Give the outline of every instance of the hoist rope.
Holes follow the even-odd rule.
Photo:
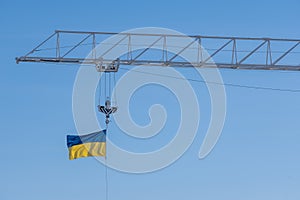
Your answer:
[[[109,73],[109,98],[111,98],[111,73]]]
[[[108,179],[108,174],[107,159],[107,155],[108,151],[107,146],[106,144],[105,149],[106,147],[105,154],[105,190],[106,200],[110,199],[109,198],[109,194]],[[108,124],[106,124],[106,137],[107,139],[108,131]],[[107,144],[107,141],[106,143]]]
[[[100,71],[99,74],[99,79],[98,92],[99,93],[98,96],[99,94],[98,99],[98,105],[102,104],[101,103],[100,99],[101,101],[101,91],[102,93],[101,87],[102,83],[101,82],[102,78],[101,80],[101,75],[102,75]]]
[[[113,75],[114,83],[113,81],[114,91],[114,103],[116,107],[117,105],[117,99],[116,95],[117,91],[116,89],[118,89],[114,86],[116,86],[116,80],[115,73],[116,75],[115,71]]]
[[[279,88],[270,87],[256,86],[246,85],[229,83],[225,83],[209,81],[195,79],[178,77],[173,76],[169,75],[155,73],[147,72],[131,69],[124,68],[120,68],[118,69],[139,73],[162,77],[169,78],[186,81],[197,82],[207,84],[220,85],[233,87],[249,89],[264,90],[276,91],[283,92],[300,93],[300,89]]]
[[[108,73],[104,72],[105,76],[105,81],[104,79],[105,83],[104,85],[105,89],[105,93],[104,91],[105,95],[105,100],[107,96],[107,87],[106,89],[107,85],[106,82],[107,84],[107,74]]]

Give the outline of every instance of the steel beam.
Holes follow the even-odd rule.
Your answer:
[[[120,59],[120,65],[166,66],[175,67],[197,67],[208,68],[215,67],[219,68],[265,70],[287,70],[298,71],[300,68],[300,48],[299,50],[300,39],[259,38],[210,36],[192,35],[188,36],[182,35],[158,34],[127,33],[101,32],[77,31],[71,31],[57,30],[40,44],[23,56],[16,58],[16,63],[25,62],[36,62],[82,64],[90,64],[95,65],[101,62],[106,65],[110,64],[115,60],[105,60],[105,55],[121,45],[126,45],[129,51],[126,59],[122,57],[114,59]],[[107,37],[118,34],[122,36],[114,43],[109,46],[107,50],[100,55],[96,55],[96,45],[102,42],[95,39],[99,35]],[[185,40],[192,37],[191,41],[182,46],[177,46],[180,50],[168,60],[168,52],[174,44],[167,43],[166,40],[173,38],[169,41]],[[134,37],[144,37],[145,41],[154,41],[141,49],[141,53],[132,51],[134,45]],[[84,36],[82,40],[74,41],[76,45],[66,46],[62,46],[63,40],[66,36],[70,36],[75,34]],[[175,58],[180,57],[182,53],[187,50],[195,53],[195,60],[190,63],[184,61],[175,61]],[[201,45],[196,47],[192,44],[205,44],[205,40],[210,40],[212,46],[207,49],[215,49],[209,56],[204,54]],[[163,51],[163,59],[153,56],[148,58],[146,53],[152,49],[158,47]],[[274,42],[284,45],[293,43],[295,44],[286,51],[280,50],[274,50],[272,45]],[[265,57],[265,61],[257,61],[245,62],[252,55],[262,53]],[[85,59],[84,57],[90,53],[78,48],[84,45],[91,45],[92,54],[92,58]],[[228,61],[220,60],[216,55],[226,51],[230,51],[230,57]],[[258,45],[254,49],[246,46],[242,48],[238,46],[241,41],[249,43],[249,46],[253,46],[253,43]],[[76,49],[82,50],[79,57],[68,57]],[[239,52],[247,52],[241,59],[236,58]],[[282,54],[272,63],[272,57],[279,52]],[[259,49],[268,42],[268,46],[266,52]],[[53,54],[50,53],[43,55],[43,50],[50,50],[53,49]],[[68,51],[61,56],[61,49],[68,47]],[[284,59],[292,56],[299,53],[299,56],[294,56],[292,60]],[[221,42],[224,44],[220,47],[216,46]],[[214,63],[209,63],[212,58],[214,58]],[[230,50],[224,48],[232,45]],[[163,39],[162,45],[157,43]],[[51,49],[47,45],[50,43]],[[203,46],[203,50],[208,47]],[[157,39],[153,40],[154,35]],[[36,55],[37,51],[40,54]],[[53,37],[53,44],[51,41]],[[279,60],[281,64],[279,65]]]

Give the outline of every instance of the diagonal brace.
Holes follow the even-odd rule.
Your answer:
[[[205,59],[203,63],[205,63],[218,53],[223,49],[229,44],[233,41],[234,41],[234,39],[230,39],[229,41],[222,46],[216,51],[206,59]]]
[[[129,64],[131,64],[135,61],[137,61],[135,60],[141,56],[152,47],[164,37],[162,36],[160,37],[155,41],[148,47],[145,49],[138,55],[129,62]]]
[[[275,61],[274,61],[273,65],[275,65],[281,60],[295,48],[300,44],[300,42],[297,43],[292,47],[288,50],[281,56]]]
[[[243,58],[239,61],[241,62],[238,62],[238,66],[239,65],[243,62],[253,54],[264,45],[267,41],[266,39],[264,42],[259,45],[253,50]]]
[[[194,40],[181,50],[175,55],[170,59],[166,62],[168,63],[171,62],[173,60],[177,57],[184,51],[188,48],[199,39],[197,38]]]
[[[103,57],[105,55],[114,48],[118,45],[128,37],[129,37],[129,33],[128,35],[126,34],[121,40],[116,43],[110,48],[101,55],[100,57]]]
[[[87,36],[77,44],[73,47],[60,58],[63,58],[71,52],[76,48],[79,46],[91,36],[91,34],[90,34]]]

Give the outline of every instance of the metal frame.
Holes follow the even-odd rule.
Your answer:
[[[221,68],[267,70],[287,70],[296,71],[300,70],[300,52],[293,52],[300,44],[300,39],[249,38],[243,37],[227,37],[211,36],[189,35],[191,36],[177,35],[147,34],[131,33],[96,32],[69,31],[57,30],[52,35],[24,56],[16,58],[16,63],[25,62],[38,62],[59,63],[82,64],[94,64],[99,65],[99,61],[96,57],[95,47],[102,41],[96,41],[96,36],[101,35],[110,36],[118,34],[125,36],[117,42],[109,49],[102,54],[102,56],[108,53],[122,42],[126,42],[129,52],[126,59],[106,60],[101,60],[101,64],[111,65],[111,64],[116,62],[120,65],[133,65],[156,66],[189,67],[194,67],[194,66],[207,68],[214,67]],[[193,44],[197,42],[201,45],[206,40],[216,41],[216,45],[220,40],[224,43],[219,47],[215,47],[213,51],[208,58],[203,59],[202,49],[194,49],[198,56],[196,63],[191,63],[183,61],[176,61],[175,58],[179,57],[182,52],[188,49]],[[185,37],[190,37],[195,39],[192,42],[182,47],[178,53],[168,58],[168,45],[166,41],[170,37],[179,39]],[[138,55],[133,55],[131,51],[132,46],[131,41],[134,36],[152,37],[150,38],[157,37],[148,47],[143,49]],[[90,41],[91,49],[93,55],[91,59],[85,59],[84,56],[80,57],[66,57],[76,49],[80,48],[84,43]],[[66,53],[62,55],[62,44],[61,46],[62,35],[71,35],[73,34],[81,35],[83,39],[79,41],[74,45],[70,46]],[[146,53],[155,45],[160,41],[162,41],[162,55],[162,59],[155,58],[150,60],[140,58]],[[56,44],[54,44],[55,53],[50,56],[35,56],[34,54],[42,50],[44,45],[52,39],[56,38]],[[286,50],[280,52],[281,54],[273,62],[274,54],[275,53],[279,54],[270,48],[274,42],[286,45],[287,44],[292,46]],[[259,43],[256,47],[243,50],[246,54],[239,59],[238,54],[241,50],[237,44],[242,41],[247,41],[254,44]],[[225,48],[230,48],[230,52],[231,56],[231,61],[218,61],[217,55],[225,51]],[[261,53],[265,58],[265,62],[261,63],[255,63],[250,61],[249,58],[257,53]],[[292,64],[283,60],[293,53],[299,53],[297,64]],[[212,57],[214,59],[214,63],[208,62]],[[265,51],[260,50],[263,46],[267,47]]]

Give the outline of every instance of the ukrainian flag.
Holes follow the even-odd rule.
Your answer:
[[[69,151],[69,159],[71,160],[76,159],[81,157],[98,156],[105,156],[106,154],[106,130],[101,131],[85,135],[67,135],[67,144]]]

